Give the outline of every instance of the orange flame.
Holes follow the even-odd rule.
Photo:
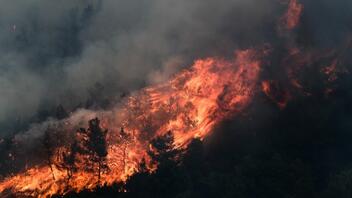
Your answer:
[[[171,80],[165,83],[143,89],[129,97],[123,104],[109,112],[95,113],[102,119],[101,125],[109,130],[107,136],[108,149],[107,162],[108,170],[102,174],[99,181],[96,173],[85,168],[87,161],[84,156],[79,156],[74,165],[79,167],[77,171],[73,172],[69,180],[65,170],[57,165],[62,163],[61,154],[67,151],[66,147],[56,148],[52,166],[44,165],[31,168],[24,172],[7,178],[0,183],[0,195],[14,194],[20,196],[45,197],[57,194],[64,194],[70,191],[80,191],[84,189],[92,189],[101,184],[111,185],[115,182],[124,181],[130,176],[137,172],[139,163],[144,159],[148,160],[147,150],[149,141],[156,136],[164,134],[169,131],[173,132],[175,139],[175,147],[185,147],[194,137],[203,138],[209,134],[215,125],[227,117],[232,116],[246,107],[252,98],[259,74],[260,68],[259,56],[255,50],[245,50],[235,52],[235,58],[232,62],[217,58],[208,58],[196,61],[191,69],[182,71]],[[124,134],[119,133],[122,127],[125,132]],[[154,167],[149,167],[152,171]]]

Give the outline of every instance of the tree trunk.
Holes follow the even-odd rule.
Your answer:
[[[50,168],[54,182],[56,180],[52,166],[51,160],[49,158],[48,160],[48,164]]]
[[[127,146],[125,143],[123,151],[123,165],[124,171],[123,169],[125,175],[126,167],[126,154]]]
[[[98,165],[98,184],[100,184],[101,172],[101,161],[99,158]]]

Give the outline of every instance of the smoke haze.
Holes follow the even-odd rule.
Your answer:
[[[267,1],[209,1],[164,1],[160,0],[146,1],[117,1],[113,0],[103,1],[87,1],[77,0],[66,2],[50,2],[42,0],[21,1],[15,0],[10,2],[2,2],[0,10],[0,95],[0,123],[7,124],[16,119],[25,119],[35,115],[38,110],[61,104],[70,109],[81,103],[86,101],[89,96],[89,90],[99,83],[105,88],[102,94],[109,96],[117,96],[123,92],[133,90],[147,84],[162,81],[183,67],[191,64],[194,59],[208,55],[231,54],[236,46],[249,46],[256,40],[263,40],[264,36],[268,31],[260,29],[267,23],[274,23],[275,17],[271,15],[278,5]]]
[[[173,74],[191,63],[195,59],[207,56],[231,56],[234,49],[252,47],[268,42],[273,42],[277,36],[277,20],[287,6],[286,1],[260,0],[222,0],[218,1],[206,0],[187,1],[155,0],[149,1],[143,0],[133,1],[109,0],[104,1],[96,0],[85,1],[81,0],[74,0],[67,2],[54,2],[42,0],[34,0],[26,1],[14,0],[1,2],[0,15],[0,129],[3,134],[15,129],[9,127],[17,120],[24,121],[36,115],[40,110],[61,104],[70,111],[90,98],[91,89],[102,89],[99,93],[103,97],[119,97],[122,93],[131,91],[149,84],[163,81]],[[352,5],[350,1],[342,0],[332,2],[327,0],[317,2],[308,0],[302,2],[308,12],[303,12],[304,30],[297,29],[299,33],[293,42],[309,43],[311,47],[316,45],[333,46],[345,41],[340,40],[343,35],[349,34]],[[301,37],[310,38],[309,42],[303,41]]]

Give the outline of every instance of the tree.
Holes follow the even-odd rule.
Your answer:
[[[118,141],[120,145],[122,151],[123,165],[124,171],[126,170],[127,162],[127,150],[130,143],[131,145],[132,138],[130,134],[126,133],[123,127],[122,127],[119,134],[119,139]]]
[[[108,154],[107,150],[106,139],[107,130],[103,130],[100,126],[100,119],[96,118],[89,121],[89,127],[87,131],[88,136],[87,147],[88,148],[90,157],[92,161],[98,163],[98,179],[100,182],[101,173],[103,169],[107,169],[106,158],[107,154]]]
[[[205,188],[201,178],[206,176],[205,175],[207,174],[206,167],[204,150],[203,146],[203,142],[199,139],[193,139],[189,145],[188,144],[187,150],[182,159],[182,167],[185,173],[185,178],[187,178],[187,182],[185,182],[188,187],[188,189],[189,193],[193,192],[191,197],[198,197],[200,193],[199,194],[200,191],[196,189],[203,189]]]
[[[50,132],[49,128],[44,132],[43,143],[46,155],[48,165],[50,169],[52,174],[53,180],[55,180],[55,177],[52,165],[51,157],[53,156],[54,150],[54,145],[50,136]]]
[[[55,117],[60,120],[68,117],[68,113],[67,112],[62,105],[58,105],[60,106],[57,106],[55,114]]]
[[[152,175],[151,181],[154,182],[153,186],[154,190],[151,192],[155,191],[162,197],[166,197],[173,194],[177,194],[184,186],[185,180],[184,182],[185,177],[184,177],[180,167],[180,157],[182,150],[175,147],[174,142],[174,134],[170,131],[165,134],[161,136],[157,137],[150,142],[150,148],[148,152],[149,155],[153,164],[157,165],[157,170]]]
[[[151,147],[148,151],[149,156],[151,157],[152,161],[158,165],[158,167],[162,166],[166,166],[170,164],[177,164],[177,158],[178,154],[180,154],[181,150],[175,149],[174,142],[174,137],[172,132],[168,131],[165,135],[159,136],[151,141],[150,143]]]
[[[86,170],[91,171],[95,171],[96,165],[97,163],[98,180],[100,182],[101,172],[108,169],[106,162],[107,151],[106,138],[107,130],[103,130],[100,126],[100,119],[96,118],[89,121],[88,124],[89,124],[88,129],[80,128],[76,133],[73,141],[68,148],[62,155],[63,163],[61,166],[67,170],[68,179],[70,179],[75,171],[80,167]],[[85,164],[82,166],[76,167],[78,156],[81,156]]]
[[[204,155],[203,144],[201,140],[199,139],[193,139],[187,148],[187,152],[185,154],[183,158],[183,164],[187,170],[192,170],[192,171],[197,169],[200,170],[201,165],[202,167],[202,163],[204,160]]]
[[[70,145],[70,150],[67,152],[63,154],[64,167],[65,167],[67,172],[68,180],[70,180],[73,174],[73,173],[76,169],[75,164],[76,156],[79,151],[79,146],[77,140],[73,140],[75,141]]]

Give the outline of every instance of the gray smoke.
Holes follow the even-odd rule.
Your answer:
[[[236,47],[250,46],[259,41],[264,41],[268,31],[261,29],[269,23],[275,23],[276,18],[273,14],[278,4],[268,0],[262,1],[222,0],[218,1],[204,0],[189,1],[185,0],[174,1],[168,0],[135,0],[131,1],[113,0],[87,0],[57,1],[33,0],[24,1],[18,0],[1,1],[0,13],[0,131],[6,131],[5,127],[1,127],[18,119],[24,120],[35,115],[40,108],[62,104],[71,110],[80,103],[84,103],[89,97],[90,91],[98,82],[104,89],[100,94],[107,96],[117,96],[123,92],[137,89],[150,83],[155,83],[163,81],[178,70],[191,64],[194,59],[214,55],[230,55]]]
[[[131,91],[152,83],[162,82],[179,70],[192,64],[192,60],[208,56],[231,56],[234,49],[252,47],[275,41],[278,20],[287,7],[284,1],[268,0],[134,0],[127,1],[119,0],[81,0],[59,1],[35,0],[1,0],[0,15],[0,137],[7,131],[14,132],[12,128],[4,127],[18,120],[25,120],[36,115],[40,109],[61,104],[71,110],[91,97],[91,90],[99,83],[103,88],[96,97],[118,97],[123,92]],[[344,34],[351,29],[351,25],[346,25],[351,16],[352,4],[347,0],[330,1],[326,0],[320,1],[302,0],[309,12],[304,13],[305,29],[300,34],[317,44],[325,44],[329,37],[335,44],[340,36],[335,33]]]

